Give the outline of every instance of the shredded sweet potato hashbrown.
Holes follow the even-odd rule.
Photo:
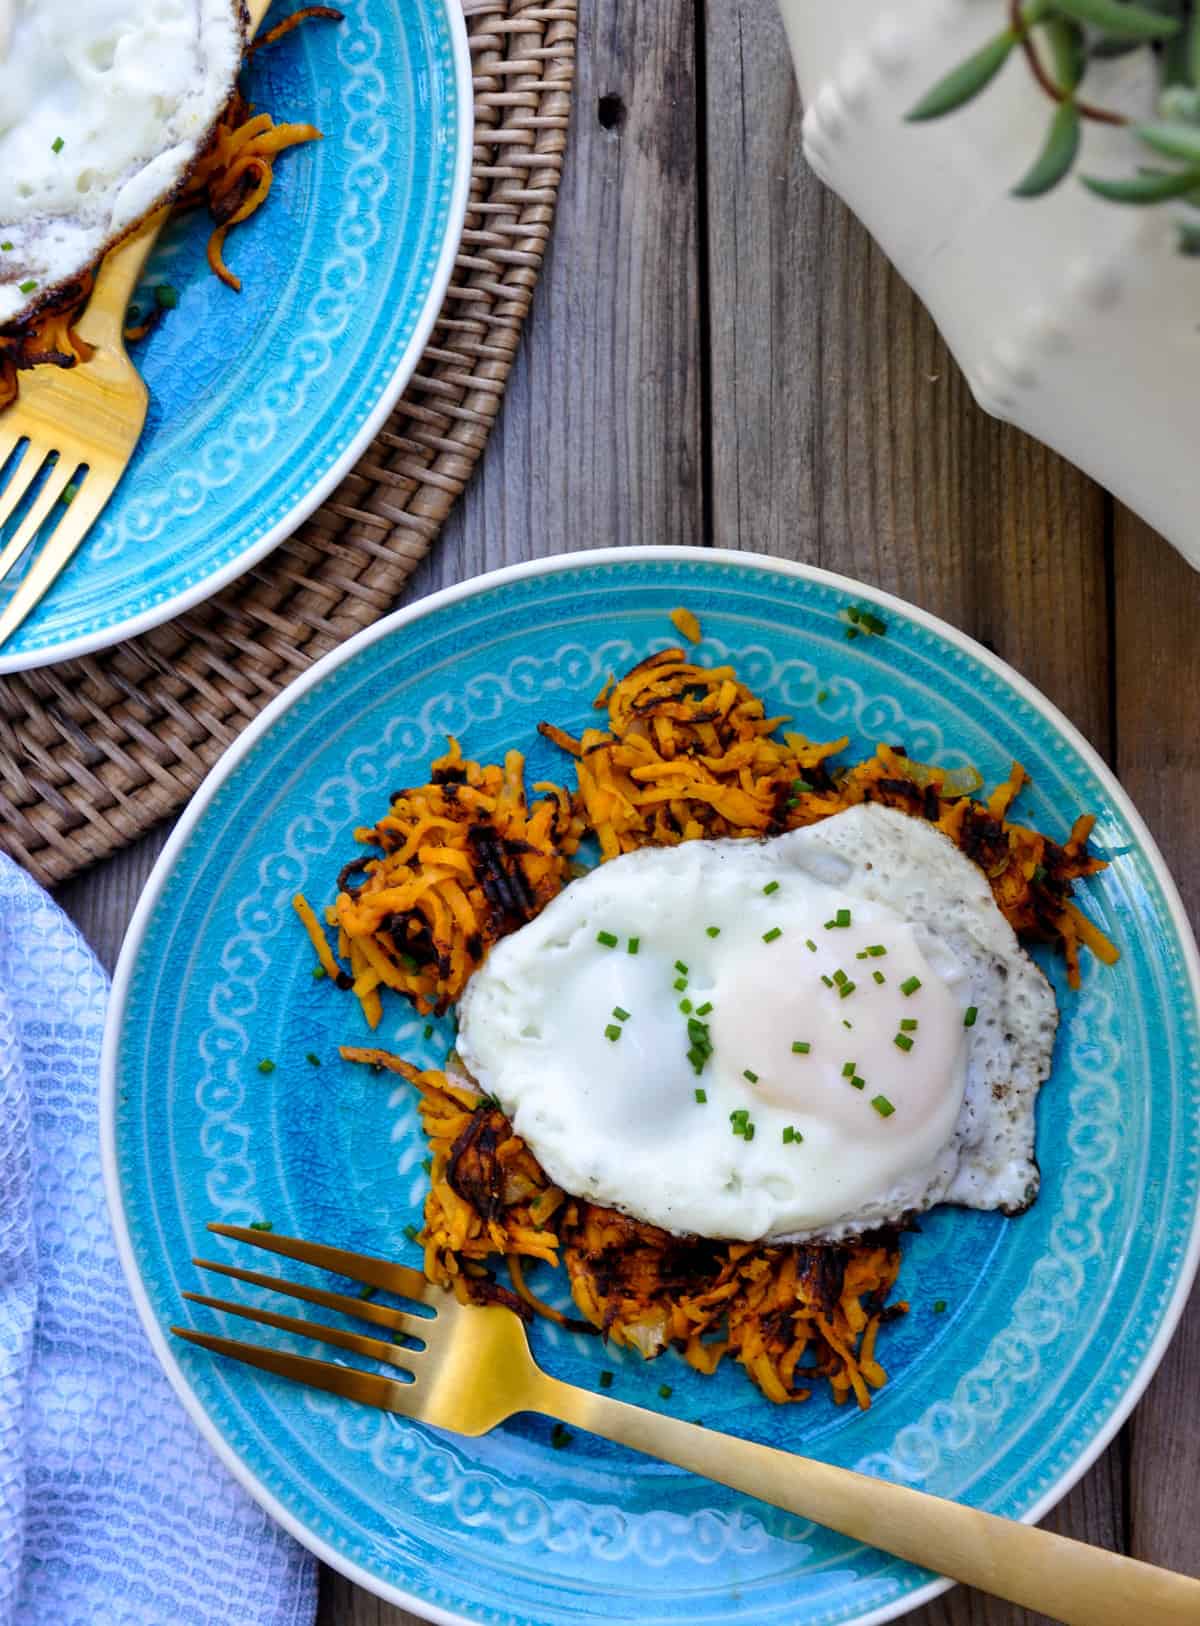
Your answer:
[[[430,784],[395,793],[387,816],[355,836],[382,852],[346,865],[325,921],[338,932],[339,962],[307,900],[294,900],[326,974],[358,993],[370,1026],[379,1024],[381,986],[407,994],[422,1012],[447,1010],[495,940],[530,919],[569,882],[582,838],[595,835],[604,861],[642,847],[705,838],[763,838],[818,822],[860,802],[877,801],[934,824],[987,874],[997,904],[1022,939],[1048,942],[1063,954],[1074,985],[1082,947],[1111,964],[1117,951],[1071,900],[1073,881],[1105,867],[1086,850],[1093,819],[1081,816],[1063,845],[1007,817],[1028,778],[1019,763],[986,802],[974,798],[983,781],[911,761],[899,744],[883,744],[857,766],[834,767],[848,740],[815,743],[785,729],[729,667],[704,668],[668,648],[607,683],[594,703],[608,723],[574,738],[547,721],[539,731],[575,760],[578,793],[539,783],[542,802],[526,806],[521,755],[510,752],[503,769],[464,760],[457,740],[433,767]],[[530,1290],[522,1262],[564,1265],[584,1326],[650,1359],[673,1346],[697,1369],[710,1372],[729,1353],[773,1402],[802,1401],[822,1379],[840,1403],[852,1395],[863,1408],[886,1377],[875,1351],[878,1328],[908,1308],[889,1301],[901,1263],[895,1229],[836,1246],[746,1244],[673,1235],[558,1190],[498,1106],[456,1071],[422,1071],[384,1050],[344,1048],[343,1057],[397,1073],[416,1086],[433,1158],[421,1240],[429,1279],[474,1302],[497,1302],[565,1321]],[[503,1257],[513,1287],[497,1282],[492,1263]]]
[[[503,769],[465,760],[453,738],[448,753],[433,764],[431,784],[394,793],[389,810],[373,827],[356,830],[356,840],[380,848],[383,856],[352,861],[339,874],[337,900],[326,913],[327,923],[338,930],[339,955],[350,964],[349,980],[373,1029],[380,1022],[380,986],[408,995],[422,1013],[443,1013],[462,993],[470,976],[497,938],[531,920],[565,885],[582,835],[582,823],[565,790],[551,785],[534,786],[545,795],[530,808],[524,786],[522,755],[509,751]],[[294,902],[328,974],[344,980],[307,900]]]
[[[818,1378],[826,1381],[839,1404],[852,1395],[863,1409],[887,1377],[874,1355],[879,1326],[907,1311],[905,1303],[886,1304],[901,1265],[898,1238],[893,1230],[842,1246],[760,1245],[678,1237],[555,1188],[500,1109],[464,1082],[439,1071],[421,1071],[386,1051],[343,1047],[343,1058],[396,1072],[419,1089],[422,1122],[433,1155],[423,1234],[425,1274],[465,1302],[503,1302],[527,1318],[536,1312],[571,1326],[598,1332],[650,1359],[675,1346],[695,1369],[711,1374],[727,1354],[740,1363],[767,1396],[777,1403],[804,1401]],[[524,1261],[564,1264],[583,1323],[572,1322],[533,1294],[525,1280]],[[508,1265],[512,1290],[497,1282],[488,1262],[502,1256]]]

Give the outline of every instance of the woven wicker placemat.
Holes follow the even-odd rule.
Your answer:
[[[407,393],[358,466],[292,537],[230,588],[177,620],[98,655],[0,680],[0,844],[44,883],[58,882],[131,841],[186,802],[219,755],[270,699],[319,657],[393,608],[398,591],[428,551],[482,452],[500,403],[548,240],[561,172],[575,62],[577,0],[462,0],[470,37],[476,101],[472,184],[461,249],[438,323]]]

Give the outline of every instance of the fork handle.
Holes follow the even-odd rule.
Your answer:
[[[862,1542],[1072,1626],[1127,1626],[1136,1621],[1154,1622],[1154,1626],[1196,1626],[1200,1619],[1200,1581],[1031,1526],[1001,1518],[913,1489],[727,1435],[576,1388],[540,1373],[528,1407],[775,1505]]]

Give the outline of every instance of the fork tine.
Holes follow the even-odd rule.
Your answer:
[[[317,1388],[356,1402],[370,1405],[382,1410],[405,1413],[412,1409],[411,1391],[416,1387],[380,1375],[267,1347],[203,1333],[172,1325],[170,1330],[174,1335],[208,1350],[309,1387]]]
[[[0,647],[16,631],[54,583],[90,530],[94,521],[106,504],[115,488],[119,474],[110,476],[92,469],[80,491],[37,556],[0,615]]]
[[[29,440],[9,472],[8,480],[0,494],[0,526],[6,524],[33,482],[47,455],[45,447],[36,447]],[[22,437],[15,437],[5,446],[0,446],[0,470],[5,464]]]
[[[419,1337],[430,1331],[434,1318],[416,1316],[351,1296],[291,1282],[282,1278],[196,1257],[192,1263],[201,1269],[215,1272],[244,1282],[351,1315],[357,1318],[394,1329],[410,1336]]]
[[[407,1348],[334,1326],[278,1313],[247,1304],[243,1304],[185,1291],[182,1296],[189,1301],[283,1331],[332,1345],[412,1372],[411,1362],[420,1359],[424,1352]]]
[[[54,506],[68,486],[78,466],[74,461],[60,456],[59,461],[47,477],[41,489],[14,535],[0,552],[0,583],[4,580],[32,542]]]
[[[307,1263],[419,1302],[426,1302],[429,1283],[418,1271],[386,1260],[320,1244],[309,1243],[301,1239],[211,1221],[207,1227],[209,1231]]]

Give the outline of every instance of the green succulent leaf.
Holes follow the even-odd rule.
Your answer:
[[[1094,194],[1113,202],[1144,205],[1159,203],[1184,196],[1200,189],[1200,168],[1183,172],[1146,171],[1135,177],[1123,180],[1111,180],[1084,176],[1084,183]]]
[[[1120,0],[1056,0],[1056,11],[1062,16],[1097,29],[1108,39],[1116,41],[1147,42],[1170,39],[1180,31],[1182,25],[1178,16],[1165,15],[1142,5],[1124,3]]]
[[[1075,103],[1068,101],[1058,107],[1052,119],[1045,145],[1031,169],[1013,190],[1013,195],[1022,198],[1034,198],[1043,196],[1059,184],[1071,171],[1078,155],[1081,142],[1081,118]]]
[[[1135,132],[1144,143],[1163,156],[1181,161],[1195,168],[1200,166],[1200,127],[1191,124],[1171,122],[1156,122],[1137,126]]]
[[[1076,23],[1059,17],[1051,20],[1045,25],[1044,32],[1049,42],[1056,83],[1068,94],[1077,90],[1084,76],[1087,58],[1085,37],[1082,28]]]
[[[1007,30],[981,48],[938,82],[907,115],[908,122],[919,122],[939,118],[965,105],[986,88],[1004,66],[1018,40],[1012,30]]]
[[[1160,119],[1171,124],[1188,124],[1200,126],[1200,91],[1189,86],[1177,84],[1166,89],[1160,99],[1159,106]]]

